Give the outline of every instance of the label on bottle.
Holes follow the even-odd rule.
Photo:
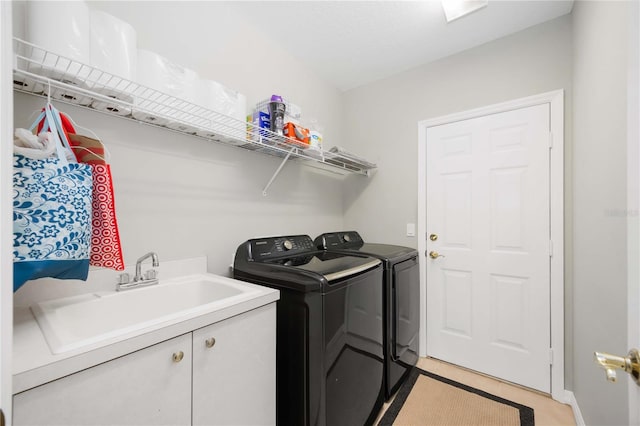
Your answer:
[[[317,131],[313,130],[310,130],[309,135],[310,141],[309,143],[311,148],[320,149],[322,149],[322,134]]]

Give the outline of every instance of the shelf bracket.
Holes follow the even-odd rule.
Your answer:
[[[287,154],[284,158],[279,166],[276,170],[271,178],[264,188],[262,192],[262,195],[266,197],[267,195],[267,191],[282,169],[289,158],[296,148],[294,146]]]

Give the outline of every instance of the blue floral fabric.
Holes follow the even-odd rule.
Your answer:
[[[45,277],[86,280],[88,272],[91,231],[91,196],[92,180],[91,169],[89,165],[74,163],[63,164],[56,158],[37,160],[15,154],[14,159],[13,188],[13,220],[14,292],[27,280]]]

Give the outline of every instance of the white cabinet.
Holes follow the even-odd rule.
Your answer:
[[[275,424],[276,303],[264,306],[87,369],[15,395],[13,401],[13,425],[234,425]]]
[[[275,303],[268,309],[259,309],[212,325],[193,332],[193,425],[258,425],[275,424],[276,391],[275,386],[276,342],[276,316]]]
[[[32,389],[14,396],[13,405],[13,425],[168,425],[189,425],[191,418],[190,406],[191,394],[191,333],[183,335]],[[177,357],[182,351],[183,355],[179,362],[173,361],[174,353]]]

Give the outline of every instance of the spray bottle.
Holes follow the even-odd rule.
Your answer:
[[[283,135],[284,120],[284,116],[286,107],[283,101],[281,96],[277,95],[272,95],[270,101],[269,105],[270,123],[270,130],[278,134],[279,135]]]

